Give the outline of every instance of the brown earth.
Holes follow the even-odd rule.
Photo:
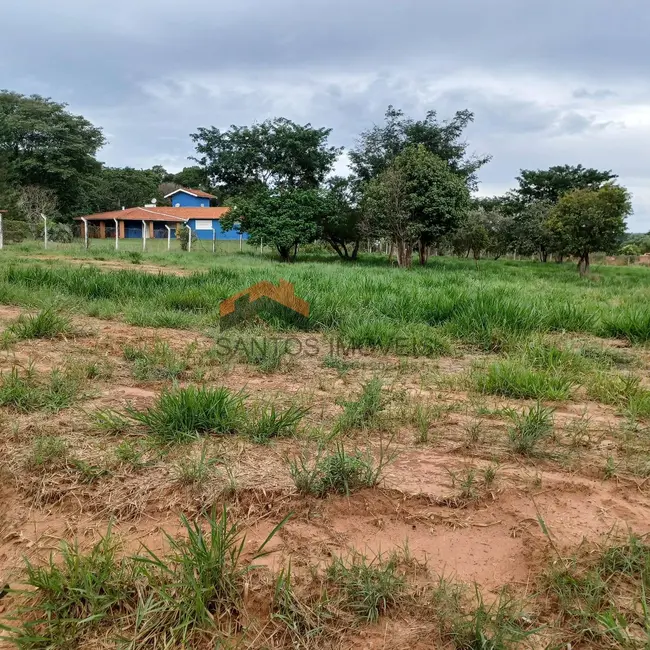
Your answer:
[[[596,544],[613,531],[650,534],[650,479],[631,470],[639,452],[629,453],[625,419],[612,407],[586,401],[556,404],[555,437],[543,456],[527,459],[511,454],[507,445],[508,420],[494,410],[508,406],[519,409],[531,403],[481,396],[466,391],[462,378],[477,357],[472,355],[400,363],[398,358],[372,354],[356,355],[356,365],[343,375],[321,364],[330,344],[321,336],[313,337],[320,353],[293,357],[279,372],[266,375],[253,367],[209,356],[214,340],[202,333],[137,327],[89,318],[75,318],[78,335],[67,339],[24,341],[9,345],[0,355],[0,371],[33,366],[38,372],[97,365],[97,375],[85,381],[77,406],[55,414],[0,411],[0,585],[19,583],[23,556],[38,561],[57,549],[61,541],[78,539],[83,548],[93,545],[112,522],[126,552],[137,552],[143,543],[156,552],[164,552],[163,534],[180,535],[179,514],[194,515],[225,502],[247,536],[247,549],[256,547],[289,512],[292,517],[273,540],[267,566],[272,573],[291,561],[294,567],[323,569],[333,558],[356,550],[369,556],[407,549],[410,557],[428,569],[429,575],[476,585],[489,597],[507,585],[524,594],[530,593],[554,553],[571,554],[582,545]],[[148,463],[138,469],[118,462],[113,451],[121,441],[142,442],[142,434],[135,429],[119,436],[102,432],[92,423],[91,413],[99,408],[148,407],[170,381],[138,381],[123,354],[125,345],[150,346],[161,340],[190,363],[180,383],[204,382],[246,392],[249,402],[296,403],[310,408],[302,437],[258,446],[243,438],[210,441],[210,451],[230,468],[235,494],[227,497],[228,478],[222,473],[199,489],[180,485],[173,474],[176,461],[199,452],[200,444],[181,447],[161,456],[146,451]],[[376,427],[344,437],[346,447],[370,448],[376,456],[388,440],[397,457],[387,468],[380,488],[321,499],[302,496],[294,488],[285,459],[314,446],[319,433],[330,430],[345,401],[355,398],[365,380],[381,376],[388,407]],[[349,631],[328,648],[434,648],[421,636],[431,630],[428,622],[407,613]],[[65,439],[75,458],[107,471],[89,483],[66,464],[50,471],[29,466],[27,461],[35,436],[56,435]],[[411,413],[416,404],[440,409],[430,423],[427,442],[415,445],[416,427]],[[470,472],[480,477],[486,468],[496,468],[496,480],[488,486],[477,484],[468,497],[459,487]],[[0,306],[0,328],[5,326],[23,310]],[[609,457],[618,469],[612,480],[605,480],[604,469]],[[643,364],[642,375],[647,379],[647,353],[638,351]],[[473,426],[477,439],[467,438]],[[551,535],[543,533],[541,519]],[[641,443],[633,436],[633,449]]]

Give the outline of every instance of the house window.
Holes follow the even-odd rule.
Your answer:
[[[196,220],[195,223],[195,229],[198,230],[212,230],[212,221],[210,220]]]

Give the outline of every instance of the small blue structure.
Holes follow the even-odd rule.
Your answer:
[[[240,236],[237,228],[225,231],[222,227],[219,219],[212,218],[202,219],[193,217],[187,220],[188,225],[192,230],[193,234],[200,240],[212,240],[214,236],[218,240],[238,240]],[[242,233],[243,240],[247,240],[249,236],[247,233]],[[227,212],[227,209],[223,208],[224,214]]]
[[[179,188],[164,196],[165,199],[170,199],[172,207],[178,208],[185,207],[209,207],[216,204],[217,197],[201,190],[186,188]]]

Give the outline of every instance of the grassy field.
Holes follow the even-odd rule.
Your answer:
[[[392,648],[396,649],[611,648],[648,650],[650,633],[650,268],[594,266],[591,277],[580,279],[573,265],[433,258],[425,269],[400,270],[389,266],[385,256],[367,255],[351,266],[321,253],[287,266],[248,247],[217,251],[115,250],[94,241],[88,251],[78,244],[43,249],[31,243],[0,250],[0,504],[0,647],[37,648]],[[219,301],[259,281],[292,281],[297,295],[310,303],[309,319],[287,321],[280,312],[265,311],[242,327],[219,329]]]

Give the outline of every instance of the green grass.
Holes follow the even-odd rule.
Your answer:
[[[286,437],[290,437],[296,434],[299,425],[304,417],[308,413],[308,409],[292,405],[283,410],[277,410],[273,404],[257,413],[249,416],[246,428],[246,433],[255,442],[261,444],[268,443],[272,438]]]
[[[355,368],[357,364],[353,361],[344,358],[337,355],[329,354],[323,358],[322,366],[325,368],[335,369],[340,376],[344,375],[351,370]]]
[[[244,396],[240,393],[233,393],[225,387],[217,388],[189,386],[184,388],[174,388],[161,393],[152,407],[142,411],[130,407],[127,411],[128,416],[138,423],[144,426],[148,433],[156,437],[162,442],[169,443],[190,441],[205,435],[220,435],[237,433],[242,430],[244,423]]]
[[[570,398],[575,381],[572,377],[558,370],[543,369],[539,370],[529,367],[520,359],[512,358],[490,364],[484,369],[476,369],[473,373],[474,384],[477,390],[485,394],[490,394],[519,399],[531,399],[555,401],[563,401]]]
[[[605,404],[619,407],[623,413],[633,418],[646,419],[650,418],[650,390],[642,387],[640,377],[632,374],[616,375],[602,373],[594,377],[587,387],[589,397]]]
[[[22,315],[14,322],[9,325],[7,329],[7,333],[17,340],[36,339],[53,339],[66,336],[70,336],[74,334],[75,330],[70,321],[70,319],[50,307],[41,311],[34,315]]]
[[[78,543],[62,543],[58,559],[53,554],[43,566],[26,560],[25,589],[12,589],[13,609],[5,614],[0,629],[10,634],[4,638],[22,650],[86,647],[99,637],[111,647],[196,647],[207,642],[210,647],[216,647],[217,639],[242,628],[240,617],[247,582],[259,566],[254,563],[266,554],[265,547],[286,520],[277,525],[261,545],[251,549],[235,523],[230,523],[225,507],[220,515],[215,508],[197,521],[181,517],[182,535],[178,538],[165,534],[166,555],[160,556],[145,546],[138,555],[123,555],[109,527],[108,533],[88,551],[82,551]],[[244,547],[250,560],[243,561]]]
[[[323,497],[330,493],[349,494],[356,490],[375,487],[381,479],[384,469],[396,457],[389,450],[389,445],[381,446],[379,459],[376,460],[370,451],[356,448],[351,454],[347,452],[342,442],[338,441],[332,452],[320,447],[314,456],[306,453],[288,461],[290,473],[298,492]]]
[[[238,340],[235,349],[238,354],[239,361],[251,365],[258,367],[262,372],[271,373],[279,370],[283,363],[289,353],[289,345],[287,341],[281,339],[262,337],[252,337],[248,340],[242,339]]]
[[[217,473],[216,468],[221,461],[221,459],[208,456],[208,446],[204,443],[198,456],[190,455],[180,459],[173,465],[173,473],[176,480],[181,484],[196,487],[202,487],[210,481],[215,478]]]
[[[80,391],[80,379],[76,374],[55,368],[48,374],[37,373],[31,366],[22,373],[15,366],[10,372],[0,375],[0,406],[8,407],[20,412],[27,413],[41,410],[57,412],[73,405]]]
[[[144,253],[143,262],[190,269],[197,272],[188,276],[144,273],[135,268],[113,271],[66,266],[64,251],[50,253],[61,256],[49,264],[19,258],[23,248],[15,246],[0,259],[0,302],[34,308],[55,303],[106,318],[120,317],[139,326],[198,328],[217,325],[219,301],[261,280],[293,282],[297,294],[310,303],[310,316],[304,324],[279,322],[276,314],[262,312],[257,315],[277,328],[296,328],[337,334],[344,345],[380,349],[398,354],[434,356],[450,352],[453,341],[491,351],[508,351],[532,336],[555,331],[620,337],[639,345],[650,340],[650,272],[643,268],[598,267],[599,282],[579,277],[573,266],[506,261],[484,261],[477,267],[471,261],[447,258],[432,258],[425,269],[392,269],[378,256],[362,256],[356,265],[345,265],[330,257],[306,257],[298,264],[284,265],[266,257],[243,254],[215,256],[198,251],[188,254]],[[124,259],[123,253],[104,252],[105,259]],[[97,254],[75,250],[75,255],[91,259]],[[25,252],[34,253],[35,249],[26,246]]]

